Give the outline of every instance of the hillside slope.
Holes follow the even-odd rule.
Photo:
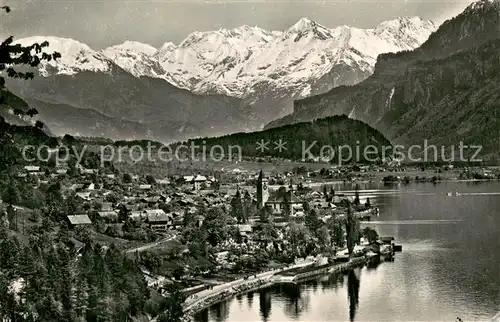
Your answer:
[[[483,0],[472,4],[458,16],[445,22],[421,47],[413,51],[380,55],[373,75],[356,86],[345,86],[334,89],[327,93],[295,101],[293,114],[268,124],[267,128],[333,115],[346,114],[350,117],[361,120],[373,126],[389,137],[396,144],[421,144],[424,140],[441,145],[457,144],[463,139],[465,144],[484,144],[483,156],[488,157],[499,156],[498,149],[494,148],[499,136],[497,124],[493,116],[497,115],[499,108],[498,85],[499,56],[498,39],[500,39],[500,0]]]
[[[383,147],[392,148],[391,144],[381,133],[360,121],[350,119],[344,115],[319,119],[314,121],[294,124],[252,133],[240,133],[219,137],[190,140],[184,144],[205,147],[209,157],[221,151],[228,157],[229,153],[238,154],[238,147],[241,148],[241,157],[272,157],[306,161],[317,161],[322,159],[334,163],[373,161],[378,158],[391,157],[390,151],[383,155]],[[371,146],[378,153],[370,154],[365,154],[366,146]]]

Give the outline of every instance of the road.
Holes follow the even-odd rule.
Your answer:
[[[172,236],[167,237],[155,242],[154,242],[138,247],[127,250],[126,253],[128,253],[141,252],[146,250],[160,245],[163,243],[167,242],[176,238],[177,237],[176,235],[172,235]]]

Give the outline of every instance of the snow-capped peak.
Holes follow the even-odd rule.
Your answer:
[[[424,21],[419,17],[415,16],[413,17],[399,17],[395,19],[387,21],[381,22],[375,29],[376,33],[377,31],[390,30],[395,31],[400,30],[403,28],[411,28],[415,29],[428,28],[434,26],[435,29],[434,22],[430,21]]]
[[[500,0],[479,0],[472,3],[466,8],[464,12],[471,12],[479,10],[482,10],[494,7],[497,9],[500,8]]]
[[[124,43],[106,48],[101,52],[123,69],[137,77],[146,76],[163,78],[167,73],[161,68],[155,55],[157,49],[147,44],[134,41],[125,41]]]
[[[40,72],[44,75],[51,74],[47,68],[49,66],[56,69],[58,74],[72,75],[82,71],[95,71],[108,72],[110,69],[110,61],[102,54],[93,50],[87,45],[73,39],[60,37],[48,36],[34,36],[20,39],[14,42],[16,44],[20,44],[24,46],[28,46],[37,43],[42,43],[46,40],[50,45],[47,47],[43,48],[43,52],[49,53],[56,52],[60,53],[61,57],[56,60],[58,61],[42,62],[40,68]]]
[[[426,41],[429,35],[428,31],[434,32],[438,27],[431,21],[425,21],[418,17],[398,17],[398,18],[380,23],[374,30],[374,33],[381,38],[389,38],[396,43],[403,46],[401,50],[405,50],[414,48]],[[403,49],[405,45],[407,47]]]
[[[283,35],[283,38],[289,38],[293,36],[299,35],[299,37],[295,39],[298,40],[300,36],[308,33],[311,33],[318,38],[322,40],[326,40],[326,39],[331,37],[330,29],[326,27],[321,25],[314,21],[307,18],[302,18],[286,30]]]
[[[373,29],[362,29],[345,26],[330,29],[307,18],[301,19],[284,31],[269,31],[256,26],[245,25],[231,29],[220,28],[219,30],[202,32],[197,31],[190,34],[177,46],[170,42],[166,42],[157,50],[152,46],[133,41],[128,41],[97,52],[86,45],[71,39],[51,37],[35,37],[27,38],[21,41],[28,44],[48,40],[51,45],[49,51],[57,51],[61,53],[61,64],[57,63],[57,72],[67,74],[73,74],[81,70],[108,71],[112,63],[138,77],[146,76],[163,79],[179,87],[199,93],[215,93],[244,98],[257,94],[264,87],[279,94],[281,90],[292,91],[301,97],[311,92],[312,86],[320,79],[332,86],[343,85],[342,75],[337,75],[335,70],[348,70],[347,74],[367,76],[372,73],[378,54],[413,49],[421,45],[436,28],[431,22],[424,21],[417,17],[403,17],[383,22]],[[350,84],[362,80],[357,76],[350,76],[345,78]],[[326,81],[331,75],[335,78],[331,81]]]
[[[139,53],[141,53],[152,56],[157,50],[156,48],[150,45],[142,43],[135,41],[126,41],[121,44],[109,47],[104,50],[113,49],[124,51],[129,51]]]
[[[319,25],[314,21],[306,17],[299,19],[297,22],[287,29],[287,31],[294,32],[301,32],[305,31],[310,30],[316,26],[317,25]]]

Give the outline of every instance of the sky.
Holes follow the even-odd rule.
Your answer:
[[[11,35],[16,39],[36,35],[65,37],[72,38],[84,43],[97,50],[129,40],[142,42],[158,48],[166,42],[180,43],[190,32],[216,30],[222,27],[233,28],[243,25],[257,26],[270,30],[284,30],[304,16],[330,28],[346,25],[362,28],[372,28],[382,21],[393,19],[400,16],[416,16],[439,23],[458,14],[472,1],[468,0],[327,0],[320,1],[300,0],[276,0],[272,1],[256,0],[234,0],[230,1],[218,0],[179,0],[175,1],[167,0],[0,0],[0,4],[8,4],[12,10],[9,14],[3,13],[0,23],[0,35],[4,38]]]

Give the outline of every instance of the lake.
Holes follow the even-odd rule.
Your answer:
[[[500,182],[445,182],[437,184],[415,184],[391,186],[369,183],[361,186],[363,199],[370,198],[370,202],[380,207],[380,216],[368,224],[376,229],[381,236],[394,236],[397,244],[403,245],[403,253],[397,253],[393,262],[386,262],[335,275],[325,276],[296,285],[279,285],[238,296],[217,304],[197,314],[196,322],[212,322],[263,321],[267,322],[302,321],[454,321],[459,317],[464,321],[490,320],[500,309]],[[336,191],[353,190],[353,186],[336,186]],[[461,196],[447,196],[447,192],[459,192]]]

